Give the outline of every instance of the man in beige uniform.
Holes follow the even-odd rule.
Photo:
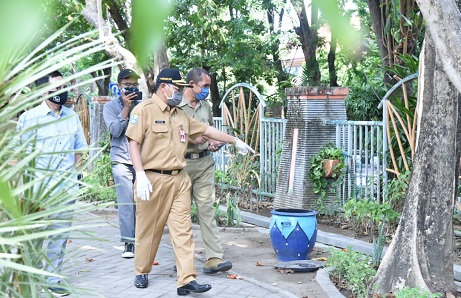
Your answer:
[[[207,260],[203,272],[209,274],[230,270],[232,267],[232,262],[223,262],[223,251],[220,237],[214,215],[215,213],[213,206],[215,199],[214,168],[214,161],[210,154],[210,151],[217,151],[222,143],[209,139],[203,135],[194,140],[190,138],[187,150],[186,159],[187,165],[185,169],[191,178],[191,195],[197,206],[198,215],[201,233],[205,248],[205,256]],[[199,68],[194,68],[187,75],[186,80],[192,87],[185,90],[183,94],[183,100],[179,106],[190,116],[198,120],[214,127],[214,123],[211,108],[206,99],[208,97],[211,80],[209,73],[205,69]]]
[[[182,101],[182,88],[190,86],[182,78],[179,70],[167,68],[161,71],[157,77],[155,94],[150,98],[137,105],[132,111],[126,135],[129,140],[131,160],[136,173],[136,177],[134,197],[136,202],[135,263],[135,288],[146,288],[148,284],[148,275],[151,270],[163,232],[165,222],[168,226],[175,255],[178,276],[177,285],[177,295],[186,295],[191,292],[202,293],[212,289],[209,284],[197,284],[194,262],[194,244],[192,238],[192,228],[190,216],[190,188],[191,184],[188,174],[181,170],[186,166],[185,157],[188,138],[195,139],[202,134],[210,138],[235,145],[238,152],[245,155],[248,151],[254,152],[250,147],[239,139],[218,130],[188,116],[184,111],[176,107]]]

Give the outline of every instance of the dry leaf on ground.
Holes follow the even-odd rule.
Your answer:
[[[86,258],[86,261],[88,262],[92,262],[95,260],[92,258]]]
[[[256,266],[264,266],[262,262],[258,262],[257,261]]]
[[[231,274],[233,275],[227,275],[227,278],[232,279],[242,279],[239,275],[235,274]]]

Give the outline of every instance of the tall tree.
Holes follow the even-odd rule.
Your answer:
[[[261,12],[261,1],[257,0],[245,1],[241,0],[237,1],[187,0],[177,0],[172,15],[168,21],[168,35],[167,46],[171,54],[171,63],[185,70],[195,67],[202,67],[210,71],[212,79],[211,94],[214,115],[219,115],[219,108],[220,96],[225,93],[219,92],[218,81],[224,92],[230,84],[244,82],[255,85],[263,81],[271,85],[277,71],[269,57],[271,53],[270,46],[264,21],[255,12]]]
[[[304,56],[306,65],[308,82],[310,86],[315,86],[320,85],[320,81],[321,77],[319,64],[316,57],[316,52],[318,44],[318,7],[317,0],[311,0],[311,20],[310,25],[308,19],[304,0],[292,0],[292,4],[298,17],[299,22],[299,26],[295,27],[295,31],[301,44],[302,49]]]
[[[372,26],[375,33],[382,60],[382,64],[383,68],[394,68],[394,66],[403,64],[398,55],[402,54],[419,55],[421,41],[424,31],[423,20],[415,0],[399,0],[395,1],[377,0],[367,0],[369,10],[372,21]],[[388,71],[384,78],[386,84],[392,85],[396,82]]]
[[[149,26],[156,27],[163,27],[163,22],[169,12],[168,3],[160,0],[154,1],[133,1],[110,0],[72,0],[79,3],[84,1],[84,8],[82,13],[88,23],[99,30],[100,38],[105,40],[106,46],[106,53],[111,57],[121,62],[120,68],[133,68],[138,74],[142,74],[141,87],[148,94],[152,92],[153,85],[153,80],[156,76],[156,68],[153,67],[154,61],[161,66],[169,65],[165,47],[162,44],[162,40],[163,32],[149,30]],[[154,55],[149,55],[153,52],[157,53]]]
[[[280,49],[280,39],[282,32],[282,24],[285,13],[285,7],[287,0],[278,1],[270,0],[262,0],[262,7],[266,9],[266,13],[268,24],[268,31],[271,37],[270,40],[270,52],[272,56],[273,62],[277,71],[276,76],[279,88],[283,88],[284,84],[283,83],[287,80],[289,76],[285,71],[283,67],[282,62],[279,51]]]
[[[453,227],[452,218],[458,180],[459,162],[461,154],[461,64],[458,47],[461,42],[461,0],[440,0],[436,1],[418,0],[418,4],[426,21],[428,31],[425,36],[424,49],[420,59],[419,96],[419,130],[411,180],[408,188],[406,201],[398,229],[374,279],[375,289],[381,293],[395,292],[405,286],[418,288],[454,296],[456,290],[453,279]]]

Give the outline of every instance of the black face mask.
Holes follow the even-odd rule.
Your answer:
[[[66,90],[65,92],[55,95],[47,99],[54,103],[62,106],[63,105],[66,103],[68,97],[68,93]]]

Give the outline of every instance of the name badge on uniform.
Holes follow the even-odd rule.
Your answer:
[[[186,142],[185,133],[184,129],[182,128],[181,127],[179,131],[180,133],[180,140],[183,144],[184,143]]]

